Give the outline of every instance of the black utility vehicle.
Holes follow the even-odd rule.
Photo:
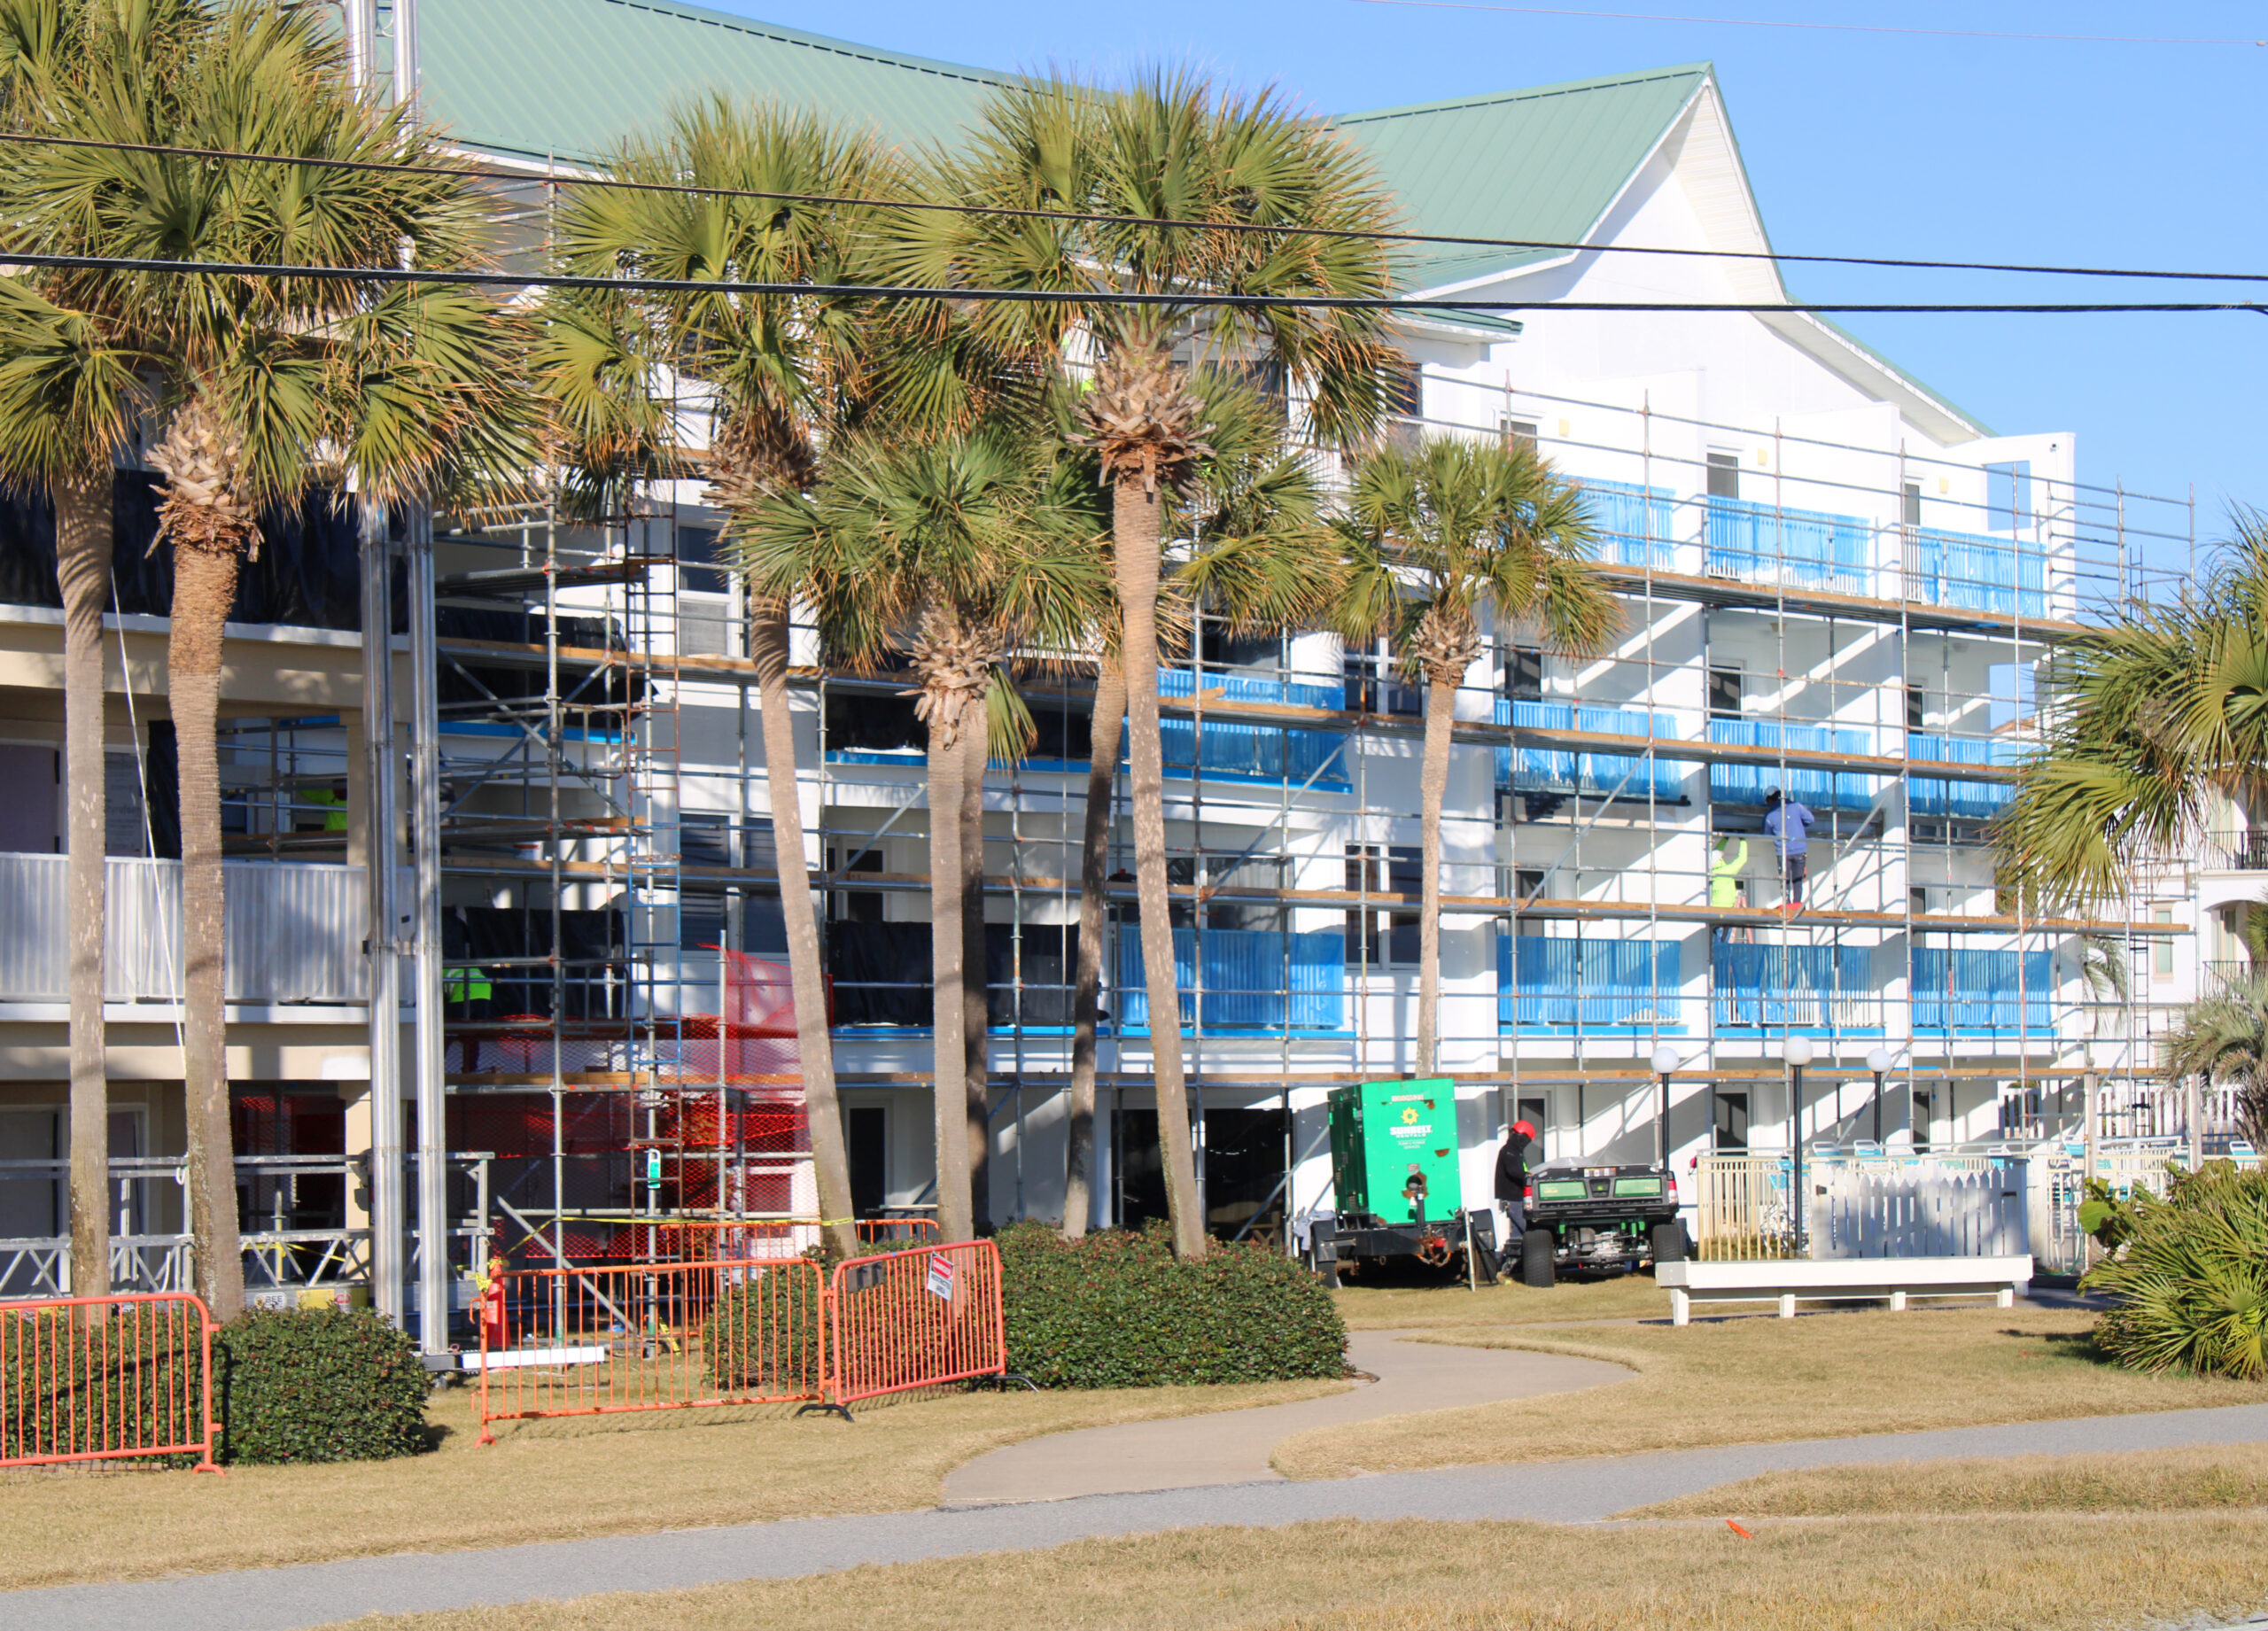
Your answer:
[[[1686,1256],[1686,1235],[1679,1218],[1674,1176],[1653,1165],[1589,1166],[1555,1161],[1529,1172],[1525,1207],[1527,1227],[1518,1244],[1520,1279],[1529,1286],[1551,1286],[1560,1270],[1635,1270],[1642,1262],[1680,1262]]]

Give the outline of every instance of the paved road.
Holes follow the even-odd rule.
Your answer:
[[[1409,1333],[1360,1331],[1348,1338],[1348,1357],[1356,1368],[1379,1379],[1347,1392],[1285,1405],[1068,1432],[1029,1440],[981,1456],[949,1474],[944,1487],[948,1504],[1041,1501],[1209,1486],[1284,1481],[1270,1464],[1274,1446],[1296,1433],[1385,1417],[1577,1390],[1625,1380],[1634,1373],[1621,1367],[1592,1360],[1527,1351],[1456,1347],[1404,1340]]]
[[[869,1563],[896,1563],[989,1551],[1034,1549],[1085,1538],[1119,1536],[1198,1526],[1277,1526],[1322,1518],[1526,1519],[1577,1523],[1767,1472],[1820,1465],[1932,1457],[2135,1450],[2205,1443],[2268,1441],[2268,1405],[1683,1451],[1552,1464],[1449,1469],[1329,1481],[1253,1484],[875,1516],[819,1518],[448,1554],[416,1554],[122,1585],[68,1587],[0,1595],[0,1631],[41,1631],[148,1625],[176,1631],[294,1631],[373,1612],[405,1612],[810,1574]]]

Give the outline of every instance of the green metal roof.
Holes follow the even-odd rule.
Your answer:
[[[1397,198],[1409,229],[1422,233],[1567,242],[1581,240],[1614,199],[1711,73],[1701,64],[1340,116],[1337,126],[1370,153]],[[1406,280],[1411,287],[1438,287],[1527,263],[1552,252],[1415,246]]]
[[[657,128],[670,108],[712,90],[826,111],[906,146],[953,140],[985,92],[1013,76],[890,52],[664,0],[424,0],[420,8],[422,91],[429,115],[456,140],[491,151],[593,163],[610,156],[634,129]]]

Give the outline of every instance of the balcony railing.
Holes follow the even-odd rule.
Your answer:
[[[1496,937],[1500,1025],[1560,1030],[1621,1028],[1668,1030],[1683,1029],[1683,1004],[1680,993],[1680,944],[1674,941],[1614,941],[1525,936]]]
[[[1674,799],[1682,796],[1682,765],[1660,758],[1507,746],[1497,750],[1497,784],[1518,791],[1576,793],[1604,797],[1619,793],[1623,797]],[[1666,714],[1542,701],[1499,699],[1495,703],[1495,723],[1534,728],[1656,738],[1666,749],[1679,738],[1674,718]]]
[[[2268,833],[2240,829],[2229,829],[2210,832],[2199,848],[2198,863],[2209,870],[2268,871]]]
[[[226,997],[230,1002],[353,1003],[363,1001],[366,963],[361,950],[368,913],[363,868],[314,864],[225,863]],[[109,1001],[180,1000],[183,990],[181,934],[181,862],[113,857],[106,862],[105,997]],[[67,998],[68,975],[65,856],[0,852],[0,1000],[60,1002]]]
[[[1586,478],[1580,481],[1601,538],[1600,560],[1627,566],[1669,569],[1674,565],[1677,500],[1669,489]]]
[[[2053,952],[1915,947],[1911,955],[1913,1024],[1915,1030],[1964,1035],[2022,1031],[2039,1034],[2052,1033]]]
[[[1870,982],[1868,949],[1824,945],[1783,945],[1718,941],[1713,945],[1715,1023],[1718,1027],[1767,1027],[1850,1032],[1879,1029],[1882,1024],[1882,999]]]
[[[1804,767],[1745,764],[1721,764],[1710,766],[1711,796],[1717,802],[1760,805],[1767,790],[1777,787],[1784,795],[1814,808],[1864,812],[1870,804],[1876,790],[1876,778]],[[1865,756],[1876,751],[1872,734],[1868,731],[1751,719],[1713,718],[1709,721],[1708,739],[1715,744]]]
[[[2037,550],[2025,550],[2016,541],[1930,528],[1905,528],[1903,548],[1906,598],[1935,605],[1966,608],[2037,619],[2047,616],[2047,558]]]
[[[1874,592],[1873,549],[1874,524],[1860,518],[1822,512],[1784,509],[1757,501],[1712,496],[1705,501],[1705,550],[1707,576],[1867,595]]]
[[[1907,790],[1909,812],[1913,815],[1984,819],[1996,815],[2012,798],[2014,788],[2006,783],[1953,781],[1924,777],[1910,777]],[[1911,760],[2011,766],[2023,750],[2015,743],[1910,732],[1906,738],[1906,755]]]
[[[1203,940],[1203,1033],[1298,1030],[1335,1032],[1344,1029],[1346,960],[1344,935],[1335,930],[1293,934],[1263,930],[1207,929]],[[1150,1020],[1140,932],[1130,924],[1119,932],[1117,1007],[1122,1029],[1146,1028]],[[1198,934],[1193,929],[1177,928],[1172,932],[1183,1026],[1197,1023]]]
[[[1344,788],[1349,784],[1345,757],[1338,752],[1344,738],[1333,732],[1295,729],[1241,720],[1206,718],[1201,732],[1201,766],[1204,776]],[[1209,673],[1203,676],[1203,689],[1229,703],[1277,703],[1334,711],[1346,705],[1343,684],[1280,680],[1268,677]],[[1195,718],[1167,718],[1161,721],[1163,770],[1169,776],[1189,776],[1199,765],[1200,735]],[[1161,671],[1158,687],[1161,697],[1186,698],[1198,694],[1198,676],[1184,668]]]

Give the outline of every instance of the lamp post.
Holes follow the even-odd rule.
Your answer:
[[[1873,1077],[1874,1093],[1872,1127],[1874,1142],[1880,1148],[1883,1138],[1883,1100],[1884,1076],[1893,1066],[1893,1058],[1888,1049],[1877,1045],[1868,1054],[1866,1061]]]
[[[1806,1186],[1802,1141],[1803,1072],[1814,1059],[1814,1047],[1808,1037],[1792,1034],[1783,1037],[1780,1048],[1789,1077],[1789,1121],[1791,1142],[1790,1223],[1795,1247],[1801,1252],[1807,1231],[1808,1192]]]
[[[1658,1132],[1659,1163],[1665,1172],[1668,1171],[1671,1147],[1670,1139],[1671,1076],[1680,1062],[1676,1052],[1666,1044],[1654,1049],[1651,1062],[1660,1082],[1660,1107]]]

